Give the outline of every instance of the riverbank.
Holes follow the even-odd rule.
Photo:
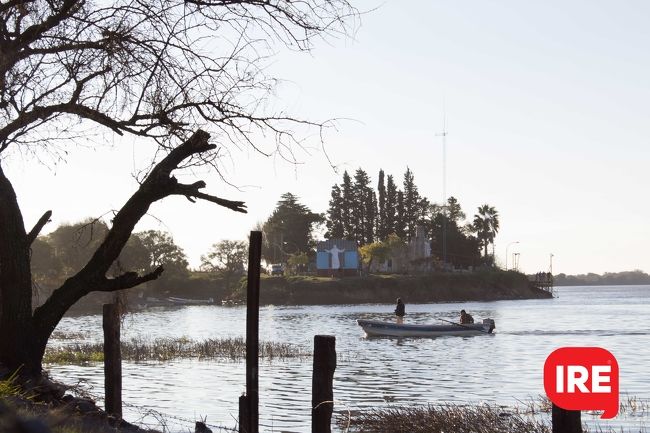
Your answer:
[[[392,274],[357,277],[335,278],[309,276],[275,277],[265,276],[260,282],[260,304],[265,305],[329,305],[375,303],[393,303],[398,296],[408,303],[514,300],[515,299],[537,299],[552,298],[552,293],[536,288],[522,273],[499,271],[487,271],[468,273],[437,273],[417,275],[406,275]],[[234,302],[245,302],[246,290],[244,281],[241,287],[228,299]]]
[[[87,396],[74,396],[67,391],[75,391],[71,388],[42,376],[34,377],[30,379],[20,378],[10,372],[0,364],[0,433],[111,433],[115,432],[130,433],[162,433],[158,430],[141,428],[118,417],[111,416],[97,406],[95,401]]]

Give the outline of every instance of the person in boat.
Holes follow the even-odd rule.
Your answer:
[[[395,310],[395,314],[397,318],[397,324],[401,324],[403,323],[403,319],[405,315],[405,305],[402,301],[401,298],[397,298],[397,304]]]
[[[460,323],[463,324],[473,324],[474,322],[474,318],[463,309],[460,313]]]

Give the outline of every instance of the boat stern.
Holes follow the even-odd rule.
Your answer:
[[[487,319],[483,319],[482,323],[484,328],[488,333],[492,333],[495,328],[495,322],[494,320],[490,318],[485,318]]]

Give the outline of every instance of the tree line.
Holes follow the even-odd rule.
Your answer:
[[[76,223],[62,224],[49,234],[38,236],[33,243],[31,249],[31,271],[37,295],[60,283],[83,268],[91,258],[98,245],[106,235],[108,227],[105,222],[95,219],[87,219]],[[118,257],[109,270],[109,275],[121,275],[126,269],[143,273],[151,272],[162,265],[165,271],[158,279],[148,282],[146,286],[155,293],[187,281],[191,275],[188,259],[184,251],[174,240],[170,233],[157,230],[147,230],[132,233]],[[198,270],[222,279],[228,289],[243,274],[248,256],[248,246],[245,241],[235,240],[222,240],[214,244],[201,258],[201,264]]]
[[[423,227],[434,256],[449,263],[462,267],[473,266],[492,262],[493,258],[489,251],[489,246],[494,244],[494,239],[499,230],[499,214],[495,208],[487,204],[480,206],[471,221],[466,221],[466,215],[457,199],[452,196],[448,198],[446,203],[435,203],[420,194],[413,171],[407,168],[403,176],[401,188],[397,185],[394,177],[380,169],[378,175],[377,190],[372,187],[370,177],[364,169],[358,168],[352,177],[345,170],[340,184],[335,184],[331,190],[331,196],[326,214],[327,237],[355,240],[361,247],[375,243],[395,243],[395,239],[389,239],[392,235],[407,243],[416,236],[416,227]],[[383,251],[379,244],[370,250]]]
[[[650,275],[640,270],[632,270],[634,271],[615,272],[611,273],[607,272],[601,275],[593,273],[574,275],[567,275],[563,273],[554,276],[554,284],[557,286],[573,286],[620,285],[645,285],[650,284]]]
[[[367,263],[373,260],[381,261],[389,256],[389,251],[399,248],[415,237],[417,227],[421,226],[435,258],[454,266],[464,268],[481,265],[492,265],[494,260],[489,248],[494,246],[494,239],[500,228],[498,211],[489,204],[480,205],[472,219],[468,220],[458,200],[452,196],[444,203],[435,203],[420,193],[412,171],[408,167],[399,186],[393,176],[379,169],[377,186],[373,187],[371,178],[365,170],[358,168],[352,177],[346,170],[343,174],[342,182],[332,185],[328,209],[323,213],[316,213],[300,202],[300,198],[289,192],[282,195],[271,215],[255,227],[263,233],[262,257],[269,263],[290,263],[294,265],[304,265],[313,259],[317,231],[325,231],[324,238],[354,240],[362,249],[362,259]]]

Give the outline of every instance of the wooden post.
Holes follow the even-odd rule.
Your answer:
[[[314,336],[313,374],[312,381],[312,433],[331,433],[331,419],[333,411],[333,377],[336,365],[335,336],[319,335]]]
[[[122,386],[121,358],[120,341],[120,318],[118,304],[103,304],[104,356],[105,392],[105,408],[106,412],[118,418],[122,418],[122,400],[121,396]]]
[[[239,433],[250,433],[250,415],[248,412],[249,407],[249,403],[248,399],[246,395],[239,396]]]
[[[582,433],[581,412],[577,411],[565,410],[553,404],[552,407],[552,433]]]
[[[250,231],[250,238],[248,268],[247,291],[246,347],[246,394],[248,405],[249,429],[249,433],[258,433],[259,425],[259,382],[258,378],[259,358],[259,300],[260,278],[262,233],[258,231]]]

